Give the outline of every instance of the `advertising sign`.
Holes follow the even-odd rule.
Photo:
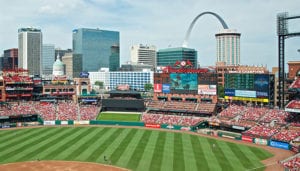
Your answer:
[[[245,127],[239,126],[237,126],[233,125],[232,128],[234,129],[241,130],[245,130]]]
[[[235,90],[233,89],[225,89],[225,96],[235,96]]]
[[[170,84],[162,84],[162,92],[165,93],[170,93]]]
[[[255,137],[254,142],[255,144],[266,145],[268,144],[268,141],[266,139],[256,138]]]
[[[271,140],[270,142],[270,146],[283,149],[289,150],[289,144],[284,142],[277,141]]]
[[[198,85],[198,94],[207,95],[216,95],[216,90],[217,92],[216,88],[216,85]]]
[[[244,136],[243,134],[242,139],[242,141],[251,142],[252,142],[252,137],[248,136]]]
[[[160,128],[160,124],[145,124],[145,127],[152,128]]]
[[[44,121],[44,125],[55,125],[55,121]]]
[[[241,90],[235,90],[235,96],[242,97],[249,97],[256,98],[256,92],[255,91]]]
[[[154,92],[162,92],[162,84],[154,84]]]

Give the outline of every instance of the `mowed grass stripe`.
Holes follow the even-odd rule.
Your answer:
[[[80,143],[81,145],[78,144],[78,148],[77,146],[64,160],[75,161],[77,157],[81,155],[92,146],[92,144],[96,142],[97,139],[101,138],[101,136],[105,134],[111,128],[96,128],[98,129],[91,134],[90,134],[88,139],[84,139],[80,140]]]
[[[152,154],[152,158],[150,166],[150,170],[157,170],[155,171],[161,170],[161,166],[164,152],[164,148],[166,137],[166,132],[159,132],[159,133],[156,143],[153,155]]]
[[[26,129],[22,130],[23,129],[19,129],[15,130],[4,130],[0,131],[2,134],[1,133],[0,138],[1,142],[7,142],[11,141],[16,138],[17,138],[21,135],[25,135],[29,133],[30,133],[31,130],[30,129]]]
[[[161,170],[173,170],[173,158],[174,154],[173,156],[174,150],[174,133],[172,132],[170,132],[166,134],[165,146],[164,150],[164,154],[163,156]]]
[[[121,155],[117,163],[115,164],[121,167],[126,168],[129,161],[131,159],[134,152],[134,151],[140,142],[143,134],[144,134],[145,130],[138,129],[137,133],[135,135],[131,140],[130,142],[125,149],[125,152],[124,150],[123,155]]]
[[[88,148],[84,149],[79,156],[76,156],[75,160],[84,161],[88,161],[88,159],[92,153],[94,153],[99,147],[100,146],[104,143],[106,139],[108,139],[118,130],[114,128],[107,128],[107,131],[103,132],[101,133],[103,134],[99,134],[95,137],[98,137],[94,139],[93,138],[94,142],[90,142],[87,144],[89,144]],[[91,161],[89,161],[89,162],[93,162]],[[106,131],[106,128],[105,129]]]
[[[132,155],[128,163],[126,168],[129,168],[133,170],[136,170],[137,167],[140,162],[141,159],[143,154],[144,154],[145,148],[146,147],[152,132],[153,131],[145,130],[142,136],[140,141],[139,142]]]
[[[61,130],[58,129],[48,129],[48,131],[46,132],[41,136],[32,137],[31,139],[27,139],[27,141],[22,142],[14,147],[10,147],[11,149],[15,149],[8,152],[6,150],[6,153],[1,152],[1,154],[0,161],[3,162],[7,161],[9,158],[13,156],[22,152],[28,148],[37,144],[51,136],[55,135],[56,134]]]
[[[204,149],[203,149],[199,139],[197,136],[191,135],[190,134],[190,138],[191,142],[194,155],[195,156],[197,169],[195,170],[209,170],[208,162],[206,158],[204,152],[203,154]],[[207,150],[206,148],[205,150]]]
[[[137,132],[139,130],[135,129],[131,129],[130,131],[123,140],[114,151],[110,156],[111,162],[115,164],[117,163],[119,159],[122,155],[126,155],[127,154],[123,154],[129,143],[130,143]]]
[[[90,154],[88,158],[87,157],[87,161],[90,161],[95,162],[99,157],[111,143],[113,143],[118,136],[125,130],[123,129],[115,129],[115,130],[112,135],[105,140],[102,141],[104,142],[100,145],[98,145],[98,148]]]
[[[253,167],[253,165],[250,159],[241,151],[239,149],[238,145],[237,145],[233,143],[227,143],[227,146],[229,146],[231,150],[234,154],[238,160],[237,164],[238,163],[241,163],[242,164],[244,168],[248,169]]]
[[[144,150],[144,152],[138,165],[136,169],[138,171],[145,171],[149,170],[150,171],[150,162],[152,158],[152,156],[154,152],[155,146],[158,136],[159,132],[157,131],[153,131],[150,136],[149,141],[146,146]]]
[[[14,161],[26,161],[40,159],[43,159],[38,155],[41,154],[48,148],[53,145],[54,147],[57,142],[58,142],[72,131],[71,129],[62,129],[64,130],[60,130],[56,135],[49,137],[38,144],[35,145],[28,148],[19,155],[16,155]]]
[[[220,166],[221,166],[222,170],[232,170],[234,169],[231,165],[229,160],[227,158],[223,151],[222,147],[223,146],[218,143],[220,142],[214,139],[208,139],[208,141],[212,147],[213,154],[215,155]],[[213,147],[214,146],[216,147]]]
[[[175,133],[174,136],[174,148],[173,165],[173,170],[176,171],[183,171],[185,168],[183,152],[182,135],[181,133]]]
[[[264,150],[259,148],[249,147],[249,148],[255,155],[259,160],[263,160],[273,156],[273,154],[269,153],[268,152]]]
[[[15,146],[20,144],[20,142],[26,142],[28,140],[33,138],[34,137],[38,137],[38,136],[43,134],[51,130],[49,129],[32,129],[31,131],[24,134],[15,134],[15,138],[12,138],[11,141],[2,141],[0,142],[4,142],[0,144],[1,145],[0,149],[1,153],[5,151],[7,149],[12,149],[12,147],[16,147]],[[12,134],[14,134],[13,132],[12,130]]]
[[[194,149],[192,148],[191,139],[189,134],[182,134],[183,151],[185,166],[185,170],[189,171],[192,170],[197,170],[197,166],[194,154]]]
[[[86,142],[86,138],[90,137],[94,132],[94,131],[98,129],[95,127],[89,127],[92,129],[90,129],[87,127],[78,127],[74,129],[80,130],[78,129],[83,129],[87,131],[87,133],[82,135],[83,136],[78,137],[74,140],[72,142],[72,140],[66,143],[69,143],[69,147],[68,145],[67,148],[63,151],[65,152],[60,153],[57,157],[63,160],[70,160],[66,157],[69,156],[74,150],[78,149],[79,144],[83,141]]]
[[[71,145],[82,138],[83,138],[88,135],[91,130],[94,127],[91,127],[87,129],[81,129],[75,128],[75,130],[77,130],[73,135],[75,136],[73,136],[68,137],[71,139],[63,139],[62,142],[65,142],[59,146],[58,147],[58,148],[54,150],[49,154],[47,155],[47,159],[64,159],[59,157],[60,154],[63,154],[63,152],[70,148]]]
[[[240,151],[241,152],[245,154],[249,159],[253,166],[253,168],[260,167],[264,165],[261,163],[259,158],[257,158],[257,157],[251,150],[251,148],[254,148],[249,146],[243,146],[242,145],[238,146],[238,147]]]
[[[204,154],[206,159],[207,159],[207,163],[209,167],[209,170],[222,170],[222,169],[219,163],[218,162],[218,157],[217,159],[212,150],[212,148],[210,142],[208,141],[209,139],[210,138],[198,137],[200,141],[203,151]]]
[[[100,154],[96,160],[96,162],[103,162],[107,163],[108,162],[104,160],[104,156],[105,156],[110,159],[108,160],[111,162],[112,162],[111,160],[111,156],[113,153],[119,146],[122,141],[126,139],[127,135],[129,134],[132,129],[124,129],[122,133],[107,146],[104,151]],[[110,164],[115,165],[115,163],[112,163]]]

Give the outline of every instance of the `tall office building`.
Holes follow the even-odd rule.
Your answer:
[[[111,54],[109,58],[109,70],[112,71],[118,71],[120,67],[120,60],[119,53],[120,55],[119,45],[115,45],[111,46]]]
[[[0,67],[1,71],[3,69],[17,69],[18,67],[18,50],[17,48],[14,48],[10,49],[4,50],[4,55],[1,59],[1,63]]]
[[[53,67],[53,63],[55,60],[54,55],[55,57],[55,48],[53,44],[43,44],[42,49],[42,72],[44,75],[48,75],[52,74]]]
[[[82,55],[80,54],[64,53],[66,54],[62,57],[62,61],[65,65],[65,72],[68,77],[75,78],[80,76],[80,72],[83,71],[82,68]]]
[[[110,57],[112,53],[112,46],[119,46],[119,32],[115,31],[110,31],[97,29],[79,28],[81,29],[77,29],[73,30],[73,54],[81,54],[82,56],[82,69],[85,71],[97,71],[101,68],[109,68],[110,64]],[[117,57],[119,58],[119,54]]]
[[[133,45],[130,50],[131,50],[131,62],[135,64],[143,64],[152,65],[154,69],[155,67],[156,69],[156,47],[152,45],[151,46],[139,44],[140,45]]]
[[[216,39],[217,43],[217,51],[216,49],[217,55],[217,62],[225,62],[226,65],[239,65],[240,63],[240,36],[242,35],[235,30],[233,29],[224,29],[219,32],[220,33],[215,34]]]
[[[18,44],[19,48],[18,66],[19,68],[28,69],[30,75],[41,75],[42,73],[42,33],[40,29],[32,28],[20,28],[18,31]]]
[[[172,48],[162,49],[158,50],[157,55],[157,65],[158,67],[165,66],[172,66],[178,61],[188,61],[188,60],[192,63],[192,67],[195,68],[197,68],[197,52],[195,49],[180,47],[176,48]]]

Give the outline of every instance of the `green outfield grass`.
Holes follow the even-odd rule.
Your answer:
[[[120,121],[132,121],[137,122],[135,121],[140,121],[140,118],[141,114],[129,113],[116,113],[104,112],[106,113],[101,113],[97,116],[97,120],[103,120]]]
[[[232,170],[241,171],[259,167],[259,170],[264,170],[263,165],[260,161],[272,156],[267,151],[258,148],[221,141],[216,140],[183,133],[168,132],[126,128],[92,127],[53,127],[51,128],[37,128],[13,130],[4,130],[0,131],[0,163],[5,163],[36,160],[55,160],[84,161],[100,163],[105,163],[104,156],[110,159],[112,164],[121,167],[139,171],[168,171],[172,170],[176,171],[225,170],[231,171]]]

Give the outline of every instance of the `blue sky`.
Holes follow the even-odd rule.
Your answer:
[[[55,44],[55,47],[65,48],[72,48],[72,30],[76,28],[98,28],[106,30],[120,31],[121,64],[130,60],[130,54],[129,49],[131,45],[138,44],[143,44],[154,45],[159,49],[182,46],[185,34],[192,20],[199,14],[206,11],[214,12],[220,15],[231,29],[237,29],[241,34],[241,64],[250,65],[263,65],[269,68],[278,65],[278,56],[276,28],[276,14],[282,12],[289,12],[289,15],[300,15],[300,0],[205,0],[154,0],[150,1],[132,0],[28,0],[24,1],[18,0],[1,0],[0,3],[1,8],[0,13],[0,55],[6,49],[18,47],[17,32],[18,28],[25,27],[36,27],[42,29],[43,35],[43,43]],[[197,22],[192,31],[189,43],[189,47],[197,50],[199,60],[202,66],[214,65],[216,60],[216,44],[215,35],[222,27],[218,20],[214,17],[209,15],[203,15]],[[295,60],[300,60],[300,53],[296,51],[300,48],[300,37],[295,37],[286,40],[286,61]],[[289,30],[292,32],[300,31],[300,19],[296,19],[289,22]]]

